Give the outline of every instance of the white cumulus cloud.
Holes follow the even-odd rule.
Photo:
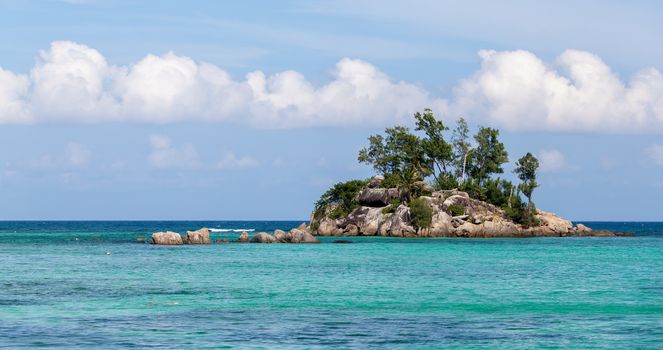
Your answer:
[[[652,160],[655,164],[663,166],[663,145],[653,144],[648,147],[645,150],[646,155]]]
[[[268,76],[260,70],[249,73],[244,80],[235,80],[224,70],[214,65],[169,53],[160,56],[148,55],[135,64],[124,66],[109,65],[103,55],[93,48],[69,41],[56,41],[39,55],[37,63],[28,76],[0,69],[0,123],[41,122],[65,119],[78,122],[126,121],[158,123],[198,120],[209,121],[235,120],[261,127],[280,128],[369,124],[380,125],[387,121],[403,119],[425,106],[444,109],[446,104],[445,100],[432,98],[425,89],[414,84],[394,81],[368,62],[344,58],[336,64],[331,82],[317,87],[296,71],[287,71]]]
[[[75,43],[62,41],[53,43],[49,50],[41,51],[37,63],[30,73],[31,88],[28,102],[34,119],[46,121],[53,119],[72,119],[82,121],[98,121],[115,115],[117,106],[114,96],[110,93],[109,88],[113,81],[115,68],[109,66],[103,56],[96,50]]]
[[[491,51],[481,51],[482,67],[473,75],[460,83],[455,90],[452,110],[476,117],[485,116],[489,122],[514,130],[557,130],[622,132],[655,128],[663,130],[663,75],[656,69],[647,69],[638,73],[627,82],[622,81],[598,56],[582,51],[568,50],[559,56],[555,65],[549,65],[530,52],[520,50],[503,52]]]
[[[41,53],[29,74],[20,74],[0,68],[0,123],[79,122],[118,122],[164,123],[187,121],[236,122],[266,128],[281,128],[366,125],[383,126],[411,119],[411,113],[428,107],[447,120],[463,115],[477,123],[488,124],[513,130],[543,130],[609,132],[663,131],[663,74],[655,68],[644,69],[626,80],[621,79],[601,58],[588,52],[573,50],[564,51],[554,63],[547,63],[529,51],[480,51],[481,65],[475,73],[460,81],[447,98],[434,95],[416,83],[395,80],[368,62],[343,57],[335,66],[328,82],[316,85],[299,72],[291,70],[268,75],[259,70],[248,73],[244,79],[234,79],[228,72],[217,66],[172,53],[146,56],[134,64],[119,66],[110,64],[99,51],[84,45],[68,41],[56,41]]]
[[[227,152],[221,160],[217,163],[216,168],[224,170],[237,170],[241,169],[254,168],[259,166],[259,162],[254,158],[250,156],[246,156],[238,157],[232,152]]]
[[[27,99],[29,84],[30,82],[27,76],[15,74],[11,71],[3,70],[0,66],[0,123],[25,123],[33,120],[28,108]]]
[[[190,144],[184,144],[180,146],[173,145],[172,141],[168,136],[157,134],[150,136],[149,140],[151,148],[151,152],[148,157],[148,163],[155,168],[167,169],[165,168],[192,168],[199,165],[199,156],[194,146]]]
[[[385,74],[369,63],[359,60],[345,58],[338,62],[333,73],[334,79],[326,85],[316,88],[299,73],[294,71],[287,71],[267,77],[260,71],[250,73],[247,77],[247,83],[251,88],[252,95],[251,106],[251,113],[254,123],[282,126],[312,126],[369,124],[377,125],[409,118],[412,113],[428,106],[439,112],[446,110],[446,101],[434,98],[423,88],[413,84],[404,82],[394,82]]]

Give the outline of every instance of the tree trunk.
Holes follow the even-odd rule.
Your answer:
[[[528,227],[531,227],[531,220],[532,216],[531,209],[531,196],[532,195],[528,196],[527,214],[527,223]]]
[[[510,192],[508,202],[508,207],[511,208],[512,208],[512,201],[513,189],[513,185],[511,185],[510,188]]]
[[[460,182],[464,182],[465,181],[465,177],[466,167],[467,157],[469,152],[465,152],[464,155],[463,160],[463,164],[461,178]]]
[[[440,175],[442,174],[442,170],[437,162],[434,162],[434,163],[437,168],[438,173],[435,177],[438,185],[440,184]]]

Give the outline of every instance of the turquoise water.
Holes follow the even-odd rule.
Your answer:
[[[300,222],[0,222],[0,348],[50,347],[71,349],[97,347],[106,348],[381,348],[412,349],[463,348],[512,349],[549,348],[623,348],[660,349],[663,342],[663,223],[590,223],[592,227],[635,232],[639,236],[628,238],[435,239],[351,238],[353,244],[336,244],[300,245],[218,244],[207,246],[162,247],[136,243],[135,239],[163,229],[181,230],[209,227],[270,229],[295,227]],[[236,233],[215,233],[213,238],[234,238]]]

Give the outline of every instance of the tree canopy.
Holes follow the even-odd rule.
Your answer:
[[[523,222],[530,219],[532,208],[531,194],[538,185],[536,181],[536,171],[538,167],[538,161],[530,152],[517,161],[515,171],[522,182],[516,187],[509,181],[494,176],[504,173],[503,165],[509,162],[508,153],[505,146],[501,141],[499,130],[488,127],[479,127],[474,135],[470,138],[470,129],[464,118],[460,118],[451,132],[451,137],[447,138],[448,127],[434,116],[432,110],[414,113],[415,129],[413,130],[405,126],[397,126],[386,128],[383,134],[372,135],[368,137],[369,145],[359,151],[358,162],[372,165],[376,172],[386,177],[386,182],[399,188],[405,193],[404,197],[408,202],[418,183],[428,179],[436,190],[459,189],[467,192],[473,197],[504,208],[508,215],[518,222]],[[519,195],[521,192],[528,198],[527,209]]]
[[[474,138],[476,146],[471,153],[469,172],[473,178],[477,180],[480,184],[484,183],[492,174],[500,174],[504,172],[501,164],[508,163],[508,154],[503,143],[499,141],[499,130],[486,127],[480,127]]]
[[[441,175],[448,173],[453,160],[453,152],[452,145],[447,142],[444,138],[444,132],[449,129],[444,125],[442,121],[437,120],[430,109],[425,109],[423,114],[418,112],[413,115],[416,121],[416,130],[425,132],[425,136],[421,141],[421,145],[432,173],[437,179]]]

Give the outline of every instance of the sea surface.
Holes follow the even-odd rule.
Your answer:
[[[663,349],[663,223],[628,223],[584,222],[592,228],[634,232],[636,237],[598,238],[444,239],[400,239],[373,237],[351,237],[352,244],[331,244],[332,238],[315,245],[263,244],[222,244],[168,247],[136,242],[136,238],[148,238],[156,230],[183,231],[203,227],[215,228],[213,239],[234,239],[240,234],[232,229],[272,230],[293,228],[301,222],[242,221],[170,222],[0,222],[0,348],[53,348],[70,349],[113,348],[203,349],[207,348],[328,349],[356,348],[397,349],[481,348],[493,349],[572,348]]]

